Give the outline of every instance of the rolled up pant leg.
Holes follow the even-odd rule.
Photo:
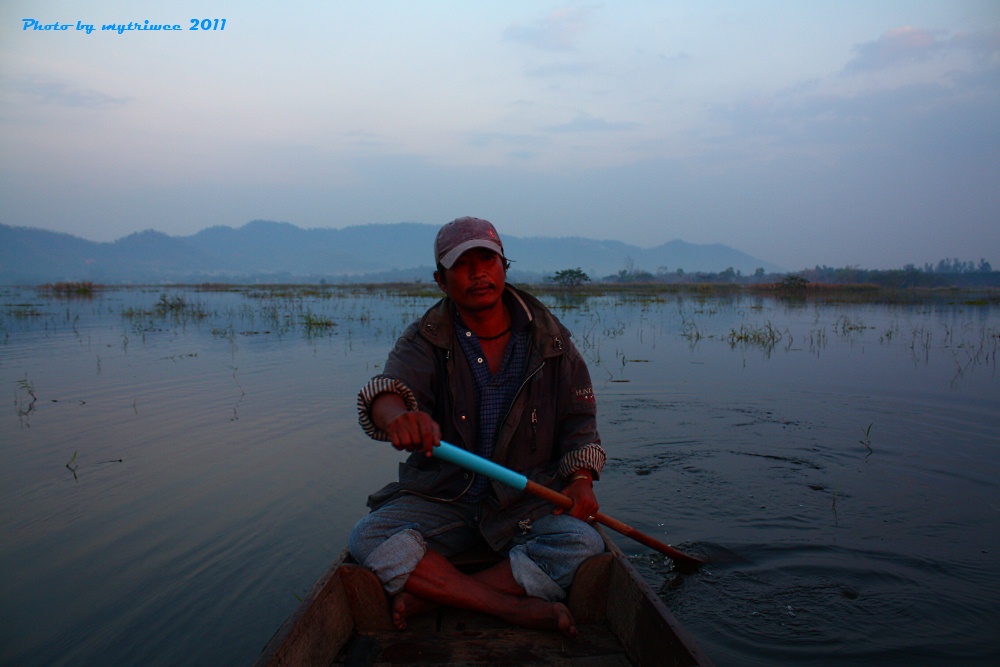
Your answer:
[[[479,539],[474,522],[475,508],[466,504],[434,502],[414,495],[403,495],[372,512],[357,522],[351,533],[349,547],[352,557],[376,574],[390,596],[401,590],[429,547],[447,557],[465,550],[477,543]]]
[[[552,601],[563,599],[579,566],[587,559],[604,551],[605,545],[599,533],[589,524],[566,514],[550,514],[534,521],[530,529],[516,538],[509,554],[514,578],[525,590],[528,595]]]

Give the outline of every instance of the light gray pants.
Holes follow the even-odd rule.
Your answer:
[[[412,495],[403,495],[372,512],[357,523],[351,533],[349,546],[352,557],[376,574],[390,596],[398,592],[429,548],[450,557],[483,543],[477,527],[479,504],[438,502]],[[505,547],[515,579],[529,595],[552,601],[564,598],[577,568],[586,559],[604,551],[604,541],[592,526],[566,514],[549,514],[532,522]]]

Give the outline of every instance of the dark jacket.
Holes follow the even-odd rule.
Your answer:
[[[509,307],[523,312],[530,336],[525,376],[498,433],[492,460],[546,486],[559,489],[573,471],[586,467],[599,476],[605,459],[596,427],[596,404],[586,364],[571,341],[569,332],[537,299],[508,285],[504,297]],[[372,425],[369,411],[372,399],[387,390],[402,395],[410,408],[429,412],[442,429],[442,440],[475,452],[478,410],[472,373],[454,333],[453,306],[447,297],[431,307],[419,321],[409,326],[391,352],[381,375],[374,377],[359,395],[359,414],[362,425],[372,438],[388,439]],[[400,464],[399,479],[369,497],[369,506],[374,509],[402,493],[412,493],[447,502],[460,500],[472,485],[474,474],[439,459],[416,453]],[[488,543],[497,550],[515,533],[519,520],[537,518],[552,511],[552,506],[528,494],[492,482],[493,495],[482,510],[481,529]]]

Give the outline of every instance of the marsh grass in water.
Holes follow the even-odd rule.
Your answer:
[[[26,375],[23,379],[17,381],[15,393],[15,404],[18,417],[23,428],[30,425],[29,417],[34,410],[38,399],[33,385]]]
[[[869,328],[861,321],[853,319],[845,315],[839,317],[835,326],[835,331],[842,336],[847,336],[855,333],[864,331]]]
[[[867,428],[863,430],[863,438],[859,442],[866,447],[868,451],[868,455],[866,457],[874,453],[872,448],[871,431],[874,424],[870,423]]]
[[[5,313],[9,316],[20,320],[38,318],[42,317],[43,313],[36,304],[26,303],[19,303],[17,304],[7,304],[5,307]]]
[[[73,474],[74,481],[79,482],[78,472],[81,466],[81,464],[77,461],[78,451],[75,451],[65,466]],[[90,466],[117,463],[123,463],[124,459],[120,458],[118,459],[107,460],[89,464]]]
[[[753,327],[742,323],[738,329],[731,329],[727,339],[731,346],[744,345],[757,346],[769,350],[773,348],[782,338],[782,334],[769,321],[765,325],[758,327]]]
[[[148,317],[167,318],[180,322],[190,319],[198,320],[207,318],[210,314],[202,302],[190,302],[185,296],[177,294],[171,296],[163,292],[157,301],[150,308],[143,308],[132,306],[127,306],[121,310],[121,316],[127,319],[140,320]]]
[[[45,284],[38,287],[38,291],[58,297],[69,298],[83,298],[87,299],[91,298],[99,291],[105,288],[103,285],[98,284],[88,281],[70,281],[68,282],[60,282]]]
[[[310,309],[301,315],[301,321],[307,335],[315,335],[331,331],[337,325],[331,318],[315,314]]]

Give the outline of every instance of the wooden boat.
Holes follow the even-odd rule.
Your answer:
[[[523,667],[538,665],[637,666],[710,666],[711,662],[603,530],[608,551],[585,562],[577,572],[567,603],[580,631],[576,639],[568,639],[558,633],[517,627],[487,615],[445,607],[409,618],[406,631],[398,631],[391,623],[389,600],[374,574],[350,561],[345,550],[265,647],[256,667],[356,665],[516,665]]]

